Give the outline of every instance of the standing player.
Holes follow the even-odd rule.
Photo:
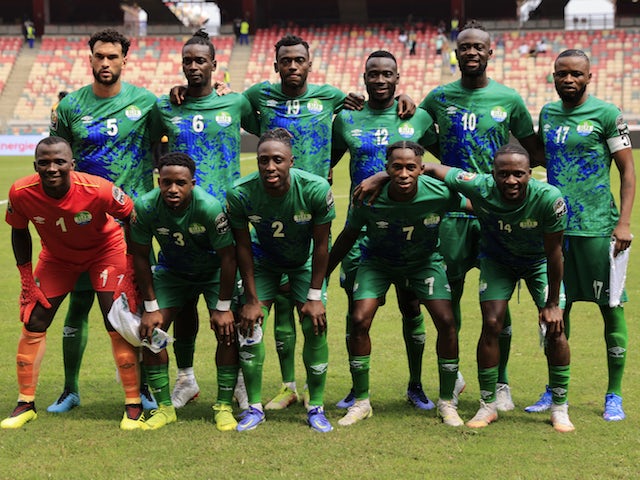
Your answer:
[[[483,323],[477,349],[478,374],[481,397],[479,411],[466,425],[472,428],[483,428],[498,418],[496,392],[500,352],[498,338],[502,329],[508,301],[520,279],[524,279],[539,310],[539,323],[544,339],[548,365],[549,381],[553,391],[553,404],[551,408],[551,421],[555,430],[561,432],[571,432],[575,429],[568,416],[567,395],[570,372],[570,351],[564,331],[562,315],[564,300],[561,295],[563,269],[562,248],[562,237],[566,222],[567,208],[559,189],[532,179],[528,154],[521,146],[508,144],[497,150],[493,164],[493,174],[477,174],[437,164],[426,164],[425,171],[467,197],[472,202],[481,226],[480,253],[480,279],[479,292]]]
[[[554,66],[554,83],[560,100],[544,106],[540,114],[539,134],[544,144],[548,181],[559,188],[566,200],[569,214],[564,247],[565,275],[564,279],[567,293],[567,306],[564,313],[566,327],[569,332],[569,314],[574,301],[587,301],[597,303],[603,317],[609,376],[603,418],[608,421],[618,421],[626,418],[622,406],[621,386],[626,357],[627,341],[627,329],[623,306],[609,307],[609,243],[614,242],[614,255],[630,247],[633,236],[630,232],[631,215],[635,193],[635,171],[628,129],[619,108],[587,94],[587,87],[591,79],[589,58],[582,50],[566,50],[557,57]],[[611,191],[610,174],[612,159],[620,173],[620,212],[617,208]],[[552,392],[547,391],[536,404],[525,409],[531,412],[549,409],[549,397]],[[621,300],[626,302],[626,293]]]
[[[401,119],[397,112],[397,103],[394,99],[396,88],[400,78],[396,59],[390,52],[379,50],[370,54],[366,61],[363,77],[368,97],[362,110],[342,110],[336,117],[333,124],[332,167],[336,165],[348,149],[350,156],[351,193],[361,181],[385,169],[387,146],[401,140],[409,140],[421,143],[425,148],[435,146],[437,139],[432,119],[424,110],[419,110],[408,120]],[[400,286],[395,287],[402,316],[403,334],[408,357],[410,378],[406,396],[416,407],[428,410],[435,405],[426,397],[421,384],[422,361],[425,339],[424,318],[420,311],[420,303],[413,293]],[[346,341],[349,350],[349,339],[350,317],[353,310],[353,287],[360,256],[360,242],[366,233],[362,231],[358,240],[342,262],[341,284],[348,296],[347,330]],[[355,398],[353,390],[337,404],[339,408],[347,408],[354,404]]]
[[[301,38],[293,35],[286,35],[275,44],[275,57],[274,68],[281,78],[279,83],[262,82],[254,85],[242,93],[250,102],[253,110],[258,115],[261,133],[278,127],[286,129],[293,135],[292,150],[297,168],[324,178],[329,178],[331,157],[331,127],[334,114],[341,110],[346,97],[342,91],[330,85],[307,84],[307,78],[312,66],[308,43]],[[295,377],[295,353],[296,335],[295,318],[293,312],[295,302],[285,276],[281,289],[275,299],[274,314],[274,333],[283,383],[279,392],[264,408],[269,409],[283,409],[296,402],[298,398]]]
[[[400,140],[386,148],[387,168],[391,182],[384,186],[379,197],[371,205],[354,205],[349,213],[346,225],[332,249],[328,269],[329,273],[353,246],[364,226],[367,233],[361,243],[361,260],[358,267],[353,288],[353,307],[350,320],[351,330],[349,337],[349,359],[355,397],[355,402],[338,424],[347,426],[372,416],[372,409],[369,398],[369,376],[371,349],[369,331],[376,312],[391,283],[413,294],[428,309],[438,332],[436,347],[440,380],[439,414],[447,425],[460,427],[463,423],[458,414],[453,395],[459,364],[457,335],[443,259],[438,252],[438,226],[444,213],[460,207],[461,199],[441,183],[421,175],[423,148],[414,142]]]
[[[34,167],[37,173],[23,178],[14,183],[10,190],[6,218],[12,229],[12,245],[21,278],[20,317],[24,324],[16,358],[19,389],[18,403],[12,414],[1,422],[1,428],[20,428],[28,421],[36,419],[35,394],[41,362],[45,351],[46,333],[60,305],[82,272],[87,272],[97,294],[105,325],[111,338],[113,353],[125,393],[125,412],[119,427],[124,430],[142,429],[144,423],[139,388],[137,351],[112,328],[106,317],[113,302],[114,292],[122,282],[133,282],[132,278],[126,278],[126,246],[122,229],[112,217],[128,222],[134,203],[117,187],[102,178],[73,171],[74,162],[69,144],[63,138],[49,137],[40,141],[36,147]],[[32,273],[32,241],[28,226],[30,220],[41,238],[42,250],[34,273]]]
[[[168,96],[161,96],[157,103],[157,119],[168,136],[169,151],[187,153],[196,163],[195,181],[198,185],[223,204],[225,200],[226,193],[240,176],[240,125],[253,132],[257,127],[248,125],[255,118],[248,100],[242,95],[234,92],[220,97],[213,89],[211,78],[216,68],[215,49],[206,32],[200,30],[184,44],[182,51],[182,68],[188,84],[180,105],[171,103]],[[199,388],[193,370],[193,363],[198,326],[197,315],[181,315],[180,321],[174,322],[174,346],[178,375],[172,395],[173,406],[180,408],[199,394]],[[197,304],[197,299],[185,305],[189,306]]]
[[[270,307],[277,293],[283,275],[287,275],[291,283],[293,297],[296,302],[304,336],[303,359],[306,369],[309,394],[308,411],[308,424],[316,431],[327,432],[333,429],[324,414],[323,401],[328,361],[324,296],[330,226],[335,214],[333,198],[328,182],[322,178],[297,169],[292,169],[293,159],[290,134],[281,127],[262,134],[258,144],[258,171],[240,180],[228,194],[229,216],[237,247],[238,265],[244,286],[246,303],[240,310],[240,362],[244,375],[250,407],[244,413],[238,425],[238,431],[252,430],[265,420],[261,399],[262,369],[265,353],[262,335]],[[249,223],[254,227],[255,240],[252,246],[249,230]]]
[[[486,72],[487,65],[492,55],[490,36],[478,22],[471,21],[462,28],[456,39],[456,53],[462,78],[451,83],[437,87],[429,93],[419,106],[430,114],[438,126],[439,158],[442,164],[477,173],[490,173],[495,152],[509,141],[509,131],[517,138],[537,163],[542,162],[542,151],[534,131],[531,117],[520,95],[513,90],[489,78]],[[451,285],[453,307],[459,329],[462,320],[460,305],[466,273],[477,264],[479,229],[477,218],[465,213],[451,213],[444,218],[440,230],[440,250],[447,264],[447,274]],[[511,338],[511,317],[507,309],[503,330],[500,334],[500,363],[498,385],[498,409],[505,411],[514,409],[508,382],[507,367]]]
[[[238,355],[233,316],[230,306],[235,281],[236,267],[235,251],[227,217],[220,202],[195,185],[196,164],[187,154],[176,152],[163,156],[159,162],[159,187],[139,198],[135,204],[136,215],[131,228],[132,247],[137,282],[145,301],[140,330],[141,338],[150,337],[155,326],[166,330],[172,322],[182,321],[178,314],[188,300],[204,294],[210,312],[211,326],[218,340],[216,359],[218,386],[218,399],[214,407],[216,427],[222,431],[235,430],[237,423],[232,414],[231,404],[238,371]],[[156,354],[145,348],[143,354],[147,377],[159,407],[145,423],[146,428],[157,429],[177,420],[169,392],[168,355],[166,349]],[[152,273],[149,257],[154,237],[160,246],[158,263]]]
[[[151,138],[160,138],[151,131],[150,114],[157,98],[147,90],[121,81],[120,76],[127,63],[129,40],[117,31],[106,29],[93,34],[88,42],[91,52],[90,61],[94,79],[93,83],[72,92],[63,99],[52,116],[50,135],[62,137],[69,142],[77,162],[76,170],[104,177],[123,189],[133,199],[153,188]],[[59,398],[46,410],[61,414],[80,404],[78,381],[80,365],[87,342],[89,313],[95,296],[87,277],[83,276],[72,293],[63,333],[63,350],[65,374],[65,387]],[[155,408],[155,402],[146,389],[142,393],[145,408]]]

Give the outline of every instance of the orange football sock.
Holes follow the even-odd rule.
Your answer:
[[[16,358],[17,366],[17,374],[19,386],[19,394],[18,401],[30,402],[34,400],[41,362],[46,348],[46,332],[29,332],[23,327],[21,336],[19,340],[18,351]]]
[[[125,404],[137,404],[141,403],[140,392],[140,380],[136,349],[123,338],[119,333],[110,331],[109,334],[111,338],[113,355],[125,393]]]

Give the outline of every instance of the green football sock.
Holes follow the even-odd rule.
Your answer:
[[[478,369],[478,376],[480,389],[481,399],[487,403],[496,402],[496,387],[498,376],[498,366],[483,369]]]
[[[460,305],[464,287],[464,278],[459,280],[449,280],[449,284],[451,289],[451,303],[455,320],[458,333],[460,332],[462,322],[461,307]]]
[[[498,383],[502,383],[509,384],[507,368],[510,352],[512,333],[512,321],[509,308],[507,308],[504,319],[503,328],[498,337],[500,356],[498,367]]]
[[[354,391],[356,400],[363,400],[369,398],[369,382],[370,360],[370,355],[358,356],[349,355],[350,370],[351,372]]]
[[[621,388],[626,360],[628,337],[627,325],[624,314],[624,310],[621,306],[613,308],[606,306],[600,306],[604,321],[605,327],[604,331],[607,350],[608,382],[607,393],[614,393],[621,396]]]
[[[249,404],[253,405],[262,403],[262,375],[265,356],[264,337],[261,341],[250,346],[245,345],[240,347],[239,351],[240,365],[242,369],[245,381]],[[269,311],[266,307],[262,307],[263,315],[262,331],[264,336]]]
[[[296,333],[294,310],[294,302],[290,293],[277,295],[274,304],[274,336],[279,360],[282,379],[283,383],[295,382],[295,355]]]
[[[327,334],[326,329],[321,335],[315,335],[314,333],[312,320],[308,317],[304,317],[302,323],[302,328],[305,339],[303,349],[303,361],[306,369],[308,390],[310,396],[309,405],[316,406],[322,406],[324,397],[328,363],[328,351]]]
[[[159,406],[160,405],[164,405],[168,406],[172,405],[169,384],[168,364],[162,364],[160,365],[145,365],[144,368],[146,372],[147,381],[154,396]]]
[[[63,358],[65,378],[65,388],[72,392],[79,392],[79,373],[83,356],[88,340],[88,321],[89,313],[93,304],[95,296],[92,290],[71,292],[69,306],[64,324],[62,344],[63,348]]]
[[[421,378],[423,354],[425,345],[425,326],[423,313],[413,318],[409,318],[403,317],[402,321],[403,329],[403,334],[406,350],[410,377],[408,383],[421,383]]]
[[[217,403],[231,405],[233,398],[234,391],[238,375],[238,365],[225,365],[217,367],[217,378],[218,390]]]
[[[196,336],[189,336],[187,337],[176,337],[173,345],[177,368],[180,369],[193,367],[195,347],[196,340]]]
[[[446,400],[451,400],[453,397],[453,392],[459,368],[459,359],[450,359],[438,358],[439,384],[439,398]]]
[[[552,397],[553,403],[557,405],[567,403],[568,390],[570,378],[570,365],[562,366],[550,365],[548,366],[549,372],[549,386],[552,392]]]

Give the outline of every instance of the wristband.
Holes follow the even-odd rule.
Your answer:
[[[149,313],[154,312],[159,310],[159,307],[157,299],[153,299],[155,300],[148,301],[144,300],[144,310]]]
[[[308,291],[307,298],[308,300],[317,301],[321,301],[322,291],[323,290],[311,288]]]
[[[230,309],[231,304],[231,300],[218,300],[215,309],[222,312],[229,311]]]

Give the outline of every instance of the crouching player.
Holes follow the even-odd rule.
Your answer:
[[[168,329],[172,322],[180,322],[178,315],[188,300],[203,294],[209,307],[211,328],[215,333],[218,343],[216,358],[218,389],[218,399],[213,408],[216,427],[221,431],[235,430],[237,423],[232,413],[231,403],[238,372],[238,353],[233,314],[230,309],[236,274],[235,248],[227,217],[222,206],[217,200],[195,184],[195,163],[187,154],[175,152],[161,157],[158,166],[160,186],[136,200],[131,230],[131,248],[133,253],[136,279],[145,303],[140,328],[140,338],[151,338],[154,328]],[[166,348],[156,354],[144,347],[143,358],[149,384],[159,405],[145,424],[145,429],[157,429],[177,420],[169,389],[168,356]],[[154,237],[160,246],[158,264],[152,272],[149,257]]]
[[[562,241],[566,221],[567,207],[559,190],[555,187],[532,179],[528,152],[518,145],[507,144],[496,151],[492,174],[475,174],[437,164],[425,164],[425,172],[443,181],[450,187],[470,199],[480,223],[480,303],[483,320],[482,330],[477,349],[478,375],[481,395],[480,408],[466,426],[481,429],[497,419],[496,389],[500,357],[499,335],[503,327],[508,302],[519,280],[524,279],[539,311],[539,324],[543,335],[548,365],[549,383],[552,393],[551,421],[556,432],[569,432],[575,429],[568,416],[567,395],[570,372],[570,351],[564,331],[563,314],[565,299],[561,291],[563,274]]]
[[[105,325],[111,338],[113,353],[125,393],[125,412],[119,427],[124,430],[140,429],[145,425],[140,395],[136,350],[115,331],[107,319],[115,291],[123,289],[122,284],[133,280],[126,276],[126,245],[122,229],[113,217],[128,222],[134,204],[121,190],[103,178],[73,171],[74,162],[69,144],[61,137],[47,137],[39,142],[36,148],[34,166],[37,173],[18,180],[10,188],[6,219],[12,228],[12,245],[21,278],[20,318],[24,324],[18,346],[17,361],[17,372],[19,387],[18,403],[12,414],[1,422],[1,428],[20,428],[28,421],[36,419],[35,394],[41,364],[45,349],[46,333],[60,305],[82,272],[88,272],[98,298]],[[36,268],[32,274],[32,242],[28,225],[31,220],[41,238],[42,248]]]
[[[324,415],[323,401],[328,362],[327,325],[324,296],[330,226],[335,214],[333,196],[328,182],[323,178],[294,168],[290,133],[284,129],[277,128],[264,133],[259,140],[257,150],[258,171],[237,181],[227,196],[230,221],[237,246],[238,265],[245,289],[245,303],[240,310],[241,333],[240,342],[240,363],[243,371],[250,406],[243,414],[238,426],[239,431],[255,429],[265,418],[262,403],[262,370],[265,354],[262,335],[269,310],[275,299],[283,275],[288,275],[301,320],[304,337],[303,360],[306,370],[309,395],[307,418],[310,427],[319,432],[329,432],[333,428]],[[256,241],[252,244],[248,224],[254,228]]]
[[[387,147],[386,166],[390,181],[371,205],[354,205],[349,213],[346,226],[337,239],[331,251],[328,272],[332,271],[356,241],[362,228],[366,226],[366,234],[361,245],[361,258],[353,289],[354,303],[351,318],[351,333],[349,339],[349,359],[356,401],[338,423],[344,427],[373,416],[369,396],[369,377],[371,346],[369,332],[375,313],[391,284],[408,291],[412,291],[430,313],[438,333],[436,346],[440,381],[438,412],[445,424],[452,426],[463,425],[452,397],[459,367],[457,330],[451,305],[451,296],[443,260],[437,249],[439,223],[446,211],[460,210],[463,205],[461,197],[450,190],[442,183],[421,175],[424,148],[415,142],[399,141]]]

